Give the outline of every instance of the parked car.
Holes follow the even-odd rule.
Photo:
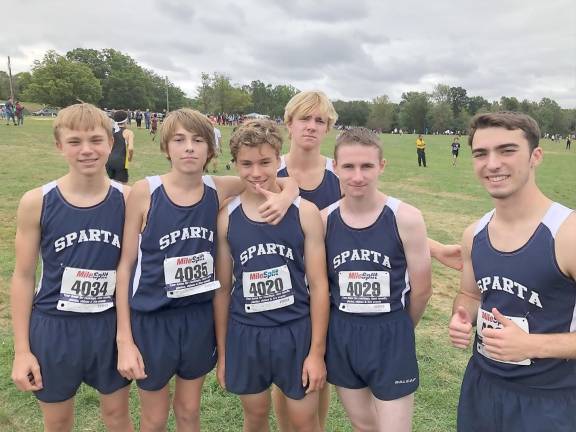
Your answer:
[[[58,113],[59,110],[57,108],[49,107],[45,107],[41,109],[33,112],[32,113],[33,116],[42,116],[55,117]]]

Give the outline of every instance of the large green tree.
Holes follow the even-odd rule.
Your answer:
[[[67,59],[54,51],[48,51],[42,61],[36,61],[32,70],[32,76],[21,99],[62,107],[75,103],[81,100],[86,102],[97,103],[102,96],[102,88],[99,81],[94,75],[88,66]]]
[[[400,111],[399,118],[401,127],[409,132],[424,133],[427,126],[427,117],[431,106],[429,100],[429,96],[424,92],[408,92],[402,94],[402,98],[400,104]]]
[[[334,107],[338,114],[338,123],[347,126],[365,126],[367,122],[370,112],[370,105],[368,102],[360,100],[350,101],[344,101],[338,100],[333,103]]]
[[[366,122],[366,126],[371,129],[377,129],[385,132],[389,132],[393,129],[396,119],[395,120],[397,104],[391,103],[387,95],[383,95],[374,99],[370,107],[370,113]]]

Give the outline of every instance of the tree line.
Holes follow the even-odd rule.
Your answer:
[[[252,112],[269,115],[273,118],[282,117],[285,105],[299,90],[290,85],[272,85],[256,79],[249,84],[235,84],[228,75],[217,73],[202,73],[201,80],[194,97],[188,97],[183,90],[165,78],[141,66],[128,55],[113,49],[92,49],[76,48],[62,55],[54,51],[48,51],[41,60],[35,60],[30,72],[23,72],[13,76],[13,86],[18,99],[59,107],[67,106],[80,100],[93,103],[103,108],[130,109],[149,109],[156,112],[166,109],[166,92],[168,92],[169,110],[189,106],[208,114],[227,113],[245,114]],[[538,121],[544,134],[567,134],[576,130],[576,109],[562,109],[556,101],[546,97],[537,102],[504,96],[496,101],[489,101],[481,96],[469,96],[465,88],[439,84],[430,92],[418,92],[412,91],[403,93],[399,103],[393,102],[385,95],[376,97],[372,100],[334,101],[341,125],[364,126],[386,132],[401,128],[405,131],[423,133],[442,133],[446,131],[466,131],[471,116],[479,112],[503,110],[519,111],[530,115]],[[0,70],[0,99],[7,99],[10,95],[8,74]]]

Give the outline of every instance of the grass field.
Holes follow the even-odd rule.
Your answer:
[[[13,248],[16,209],[20,196],[27,190],[65,174],[66,165],[55,149],[51,133],[51,119],[34,119],[27,117],[24,128],[0,125],[0,148],[3,158],[0,164],[0,183],[3,189],[0,204],[0,431],[42,431],[41,416],[33,395],[18,392],[10,380],[13,351],[9,320],[9,282],[14,263]],[[427,222],[429,236],[443,242],[458,242],[464,228],[491,208],[491,202],[474,179],[469,147],[463,142],[457,166],[451,167],[450,137],[426,136],[428,168],[417,167],[414,135],[383,135],[384,153],[389,162],[381,180],[382,190],[421,209]],[[455,430],[455,415],[460,382],[469,353],[450,348],[446,330],[453,296],[458,288],[458,273],[434,264],[433,271],[434,294],[417,332],[417,344],[421,383],[416,395],[414,430],[420,432],[447,432]],[[545,158],[538,175],[539,185],[548,196],[576,209],[576,152],[564,152],[564,144],[544,142]],[[204,387],[202,406],[202,423],[204,431],[241,431],[242,417],[239,399],[219,389],[214,375],[210,373]],[[144,129],[138,130],[133,123],[135,134],[135,158],[130,170],[131,181],[156,173],[164,173],[168,168],[168,161],[160,154],[158,142],[153,142]],[[104,431],[99,416],[97,393],[83,386],[76,399],[76,431]],[[333,395],[327,431],[351,431],[350,427],[337,398]],[[332,131],[323,147],[324,154],[331,156],[335,135]],[[131,405],[134,421],[138,423],[137,395],[133,388]],[[228,154],[225,147],[225,156],[221,158],[219,174],[227,174],[224,167]],[[224,144],[230,136],[231,127],[222,129]],[[171,417],[169,430],[174,430],[174,421]]]

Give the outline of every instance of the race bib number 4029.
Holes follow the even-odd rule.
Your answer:
[[[339,271],[340,310],[349,313],[377,313],[390,312],[390,305],[389,301],[390,293],[390,277],[388,272],[384,271]]]

